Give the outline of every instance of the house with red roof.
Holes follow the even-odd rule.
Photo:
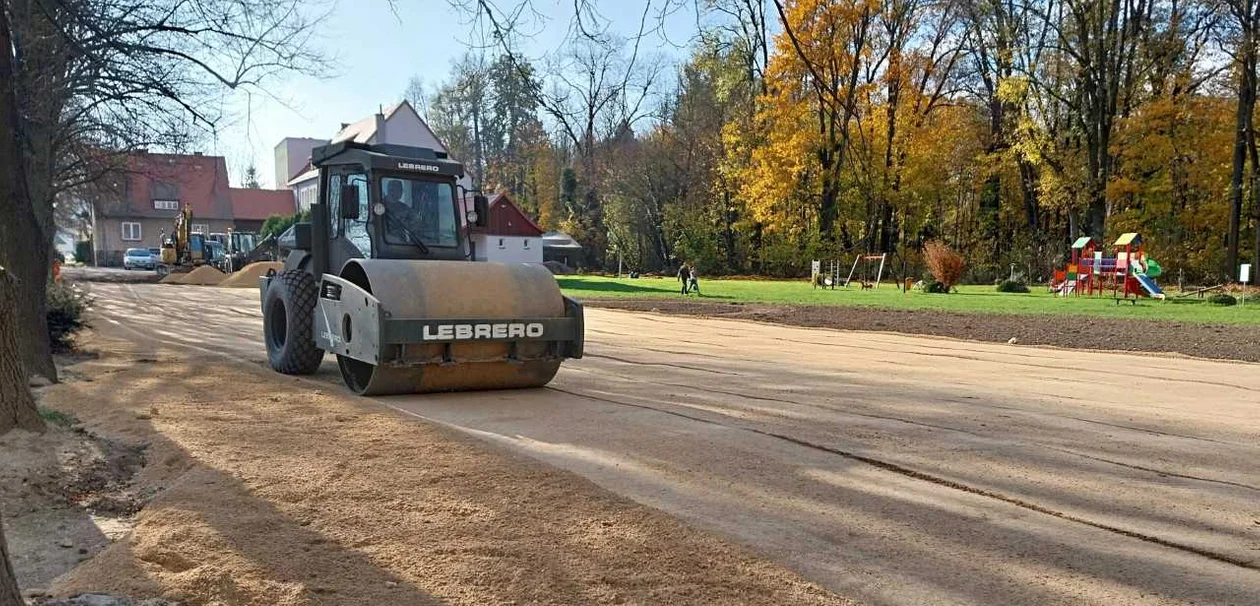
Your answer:
[[[129,155],[123,168],[107,182],[108,190],[93,205],[93,243],[96,250],[96,262],[100,265],[121,265],[123,253],[129,248],[158,248],[164,236],[173,230],[174,220],[182,207],[189,206],[192,212],[191,230],[200,233],[225,232],[235,225],[225,158],[219,156],[149,153],[143,150]]]
[[[484,227],[470,229],[470,238],[474,260],[507,263],[543,263],[543,238],[544,231],[519,208],[507,192],[500,192],[488,200],[488,217]]]
[[[174,220],[184,206],[191,209],[190,230],[196,234],[226,233],[230,230],[256,233],[268,217],[274,214],[289,216],[295,213],[295,201],[291,190],[230,188],[225,158],[200,154],[164,154],[139,151],[127,157],[121,170],[104,180],[102,192],[94,202],[92,231],[97,265],[120,266],[124,252],[130,248],[159,248],[163,239],[174,230]]]
[[[292,216],[297,212],[294,196],[289,189],[277,190],[245,188],[231,188],[229,192],[231,200],[233,217],[236,231],[243,232],[258,232],[267,218],[273,215]]]

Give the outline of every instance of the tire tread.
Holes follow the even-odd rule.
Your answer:
[[[276,277],[271,287],[284,289],[281,296],[285,299],[287,327],[285,347],[280,351],[278,356],[268,356],[273,369],[284,374],[295,375],[312,374],[317,371],[324,357],[324,351],[316,346],[313,337],[313,323],[318,294],[318,287],[313,276],[302,270],[283,270]]]

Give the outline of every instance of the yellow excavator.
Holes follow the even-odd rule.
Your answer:
[[[175,219],[172,233],[164,237],[161,244],[161,262],[158,266],[157,273],[163,276],[173,273],[187,272],[207,262],[209,257],[204,235],[191,232],[192,208],[186,204]]]

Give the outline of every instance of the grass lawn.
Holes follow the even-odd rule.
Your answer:
[[[1208,304],[1206,300],[1195,298],[1161,301],[1142,298],[1136,305],[1125,302],[1117,305],[1111,297],[1057,297],[1046,293],[1044,288],[1035,286],[1030,294],[997,293],[992,286],[963,286],[958,293],[946,295],[915,292],[904,294],[893,284],[885,283],[873,290],[862,291],[857,288],[815,289],[805,280],[790,281],[709,279],[701,281],[702,299],[708,301],[751,302],[880,307],[902,309],[930,309],[970,313],[1015,314],[1054,314],[1227,324],[1260,324],[1260,304],[1226,307]],[[580,299],[617,298],[679,298],[679,282],[672,278],[623,279],[595,276],[556,276],[564,293]]]

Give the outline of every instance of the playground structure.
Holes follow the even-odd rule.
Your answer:
[[[1163,291],[1154,280],[1163,272],[1157,261],[1148,257],[1144,250],[1144,241],[1139,233],[1123,233],[1113,245],[1114,256],[1104,256],[1092,238],[1087,236],[1079,238],[1072,244],[1071,260],[1063,270],[1056,271],[1052,291],[1061,296],[1101,296],[1109,291],[1117,302],[1124,300],[1135,302],[1140,297],[1165,298]]]
[[[820,287],[834,289],[839,284],[847,288],[853,281],[860,262],[863,270],[858,280],[864,287],[877,288],[882,277],[887,258],[887,252],[882,254],[864,255],[860,254],[856,256],[847,277],[841,282],[842,266],[838,260],[813,260],[811,266],[811,284],[816,288]],[[879,262],[874,274],[874,280],[870,279],[875,260]]]
[[[845,282],[846,287],[851,283],[859,263],[863,263],[863,272],[860,281],[863,285],[871,284],[873,288],[877,288],[882,277],[887,257],[887,253],[883,253],[876,255],[858,255],[855,259],[849,275]],[[871,265],[875,260],[879,261],[878,268],[874,280],[869,280]]]
[[[829,260],[825,261],[813,260],[811,266],[811,277],[810,281],[814,288],[835,289],[836,285],[840,282],[840,274],[842,270],[839,260]]]

